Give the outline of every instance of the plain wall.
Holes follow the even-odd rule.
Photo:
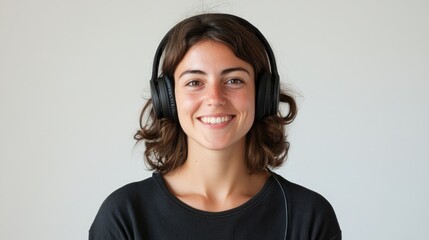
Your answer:
[[[140,110],[149,94],[149,81],[153,55],[161,38],[174,24],[186,17],[205,11],[226,12],[242,16],[258,27],[270,41],[275,52],[282,81],[296,91],[300,110],[289,131],[291,149],[287,163],[277,171],[288,179],[321,193],[332,203],[342,228],[344,239],[354,240],[371,239],[427,239],[428,208],[429,112],[429,14],[429,2],[416,0],[280,1],[269,0],[261,1],[238,0],[230,1],[165,0],[149,1],[90,0],[60,1],[0,0],[0,239],[86,239],[88,230],[102,201],[114,190],[129,182],[141,180],[151,175],[144,167],[141,147],[134,147],[133,135],[137,129]]]

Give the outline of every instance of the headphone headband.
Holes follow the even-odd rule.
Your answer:
[[[152,71],[152,75],[151,80],[156,79],[159,77],[159,66],[162,55],[172,30],[171,30],[167,32],[167,33],[162,39],[156,50],[153,62]]]

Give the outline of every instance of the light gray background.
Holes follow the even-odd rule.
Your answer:
[[[429,66],[429,3],[423,0],[354,0],[262,1],[236,0],[232,1],[162,0],[152,1],[86,0],[60,1],[0,0],[0,239],[86,239],[88,229],[101,203],[109,193],[127,183],[151,176],[142,163],[142,148],[134,148],[133,135],[138,126],[138,117],[145,98],[149,96],[149,78],[154,51],[165,32],[181,19],[204,11],[219,11],[238,14],[258,26],[269,40],[276,54],[282,80],[297,92],[300,111],[290,130],[291,151],[287,164],[277,171],[287,178],[321,193],[333,204],[342,227],[344,239],[426,239],[428,234],[429,198],[428,190],[429,130]]]

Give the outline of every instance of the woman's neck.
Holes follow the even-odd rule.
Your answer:
[[[244,139],[225,149],[217,150],[207,149],[192,141],[189,141],[188,156],[187,160],[182,169],[201,181],[215,181],[218,185],[224,182],[236,182],[236,179],[248,174],[248,172],[245,161],[245,144]]]
[[[228,149],[216,150],[207,149],[192,145],[197,143],[190,142],[187,161],[176,170],[164,176],[171,192],[181,200],[193,207],[203,210],[213,211],[224,210],[232,208],[242,204],[256,194],[262,187],[268,177],[268,173],[260,174],[250,174],[245,163],[245,144],[244,141]]]

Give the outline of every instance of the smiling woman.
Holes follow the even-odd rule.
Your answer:
[[[171,29],[160,43],[154,60],[151,84],[152,96],[143,109],[140,120],[142,128],[135,134],[135,140],[145,142],[145,159],[150,169],[155,170],[151,178],[124,186],[113,193],[104,201],[89,231],[90,239],[293,239],[319,239],[336,240],[341,239],[341,231],[333,209],[327,200],[317,193],[288,181],[270,170],[282,165],[287,156],[289,145],[286,139],[285,127],[295,118],[297,110],[293,97],[280,88],[274,55],[267,41],[258,29],[245,20],[236,16],[224,14],[202,14],[184,20]],[[280,102],[289,105],[289,112],[283,117],[278,109]],[[157,74],[160,61],[163,54],[162,74]]]

